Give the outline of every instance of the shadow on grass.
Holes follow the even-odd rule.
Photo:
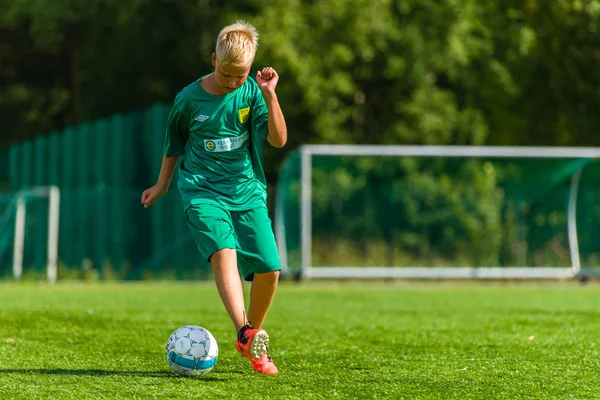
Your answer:
[[[169,371],[135,371],[113,370],[81,369],[0,369],[0,374],[29,374],[52,375],[90,376],[126,376],[149,377],[160,377],[170,379],[185,379],[188,377],[183,377]],[[223,374],[240,373],[242,372],[230,371],[212,371],[209,376],[192,377],[192,378],[210,381],[223,381],[229,379]]]

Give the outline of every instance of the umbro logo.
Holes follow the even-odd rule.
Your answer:
[[[203,115],[201,114],[195,118],[196,121],[201,122],[202,122],[210,118],[209,116]]]

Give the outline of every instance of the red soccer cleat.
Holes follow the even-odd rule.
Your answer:
[[[255,329],[249,323],[240,329],[236,343],[236,348],[239,353],[250,360],[253,368],[256,371],[263,374],[277,374],[279,371],[268,354],[268,349],[269,337],[265,330],[261,329]]]

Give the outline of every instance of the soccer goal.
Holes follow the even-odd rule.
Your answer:
[[[57,274],[60,202],[60,189],[54,185],[46,187],[34,187],[14,193],[5,193],[0,196],[0,254],[0,265],[11,264],[13,277],[17,280],[22,279],[24,263],[33,264],[41,260],[45,265],[47,278],[50,283],[56,282]],[[40,223],[48,226],[46,230],[39,230]],[[35,232],[32,236],[27,233]]]
[[[284,272],[308,278],[477,278],[500,279],[537,278],[572,278],[596,271],[600,264],[600,242],[593,240],[600,228],[600,148],[442,146],[305,145],[290,155],[281,169],[275,212],[275,229]]]

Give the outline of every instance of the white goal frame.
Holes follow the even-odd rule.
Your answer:
[[[301,198],[300,205],[301,235],[301,278],[327,278],[331,279],[348,278],[427,278],[438,279],[442,278],[463,279],[479,278],[490,279],[530,279],[545,278],[549,279],[570,278],[578,276],[581,270],[576,220],[576,209],[579,184],[583,166],[572,175],[568,206],[568,237],[571,263],[570,267],[393,267],[364,267],[346,266],[340,267],[314,266],[311,259],[312,249],[312,155],[380,156],[385,157],[417,156],[421,157],[522,158],[600,158],[600,148],[580,147],[521,147],[499,146],[413,146],[391,145],[305,145],[300,148],[301,158]],[[275,211],[276,222],[275,226],[283,272],[288,272],[287,253],[285,238],[285,227],[283,219],[283,205],[278,204]]]
[[[49,198],[48,234],[47,249],[47,278],[50,283],[55,283],[57,279],[58,245],[60,213],[60,189],[56,186],[39,186],[17,192],[16,197],[16,208],[13,253],[13,275],[16,280],[20,280],[23,272],[23,266],[27,204],[27,197]]]

